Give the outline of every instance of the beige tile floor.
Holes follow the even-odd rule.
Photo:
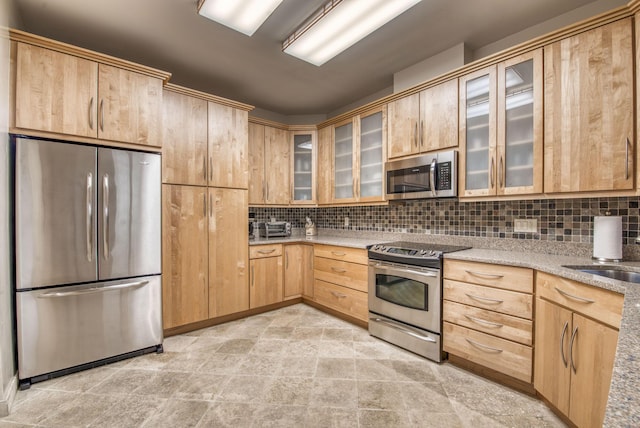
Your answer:
[[[29,391],[19,391],[11,415],[0,419],[0,428],[39,427],[379,427],[553,427],[564,426],[541,402],[447,364],[436,364],[369,336],[367,331],[302,304],[166,339],[163,354],[151,354],[36,384]]]

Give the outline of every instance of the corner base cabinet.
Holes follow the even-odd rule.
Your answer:
[[[538,297],[536,298],[535,371],[534,388],[557,409],[579,427],[601,427],[604,419],[617,344],[623,297],[619,294],[539,272],[537,276]]]

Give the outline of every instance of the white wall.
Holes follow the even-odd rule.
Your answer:
[[[15,6],[15,0],[1,0],[0,5],[0,417],[7,414],[16,389],[13,326],[12,301],[12,292],[10,270],[10,248],[9,223],[10,219],[9,210],[9,148],[8,139],[10,47],[7,27],[16,23]]]

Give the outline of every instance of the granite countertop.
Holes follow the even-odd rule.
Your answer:
[[[525,267],[545,272],[616,292],[624,294],[624,305],[604,426],[609,427],[640,427],[640,337],[637,332],[640,328],[640,285],[585,273],[564,267],[566,265],[599,265],[587,256],[589,250],[584,248],[576,250],[577,255],[561,255],[571,253],[555,243],[536,243],[528,248],[512,241],[442,236],[417,236],[413,234],[395,233],[355,233],[347,231],[335,234],[321,234],[317,236],[309,237],[298,235],[285,238],[259,238],[250,240],[250,245],[256,245],[278,243],[305,243],[333,245],[364,249],[369,245],[396,240],[412,240],[423,242],[443,243],[472,246],[472,249],[446,254],[444,258]],[[616,264],[617,268],[640,271],[640,262],[623,262]],[[547,248],[557,254],[545,254]],[[477,248],[482,246],[490,248]]]

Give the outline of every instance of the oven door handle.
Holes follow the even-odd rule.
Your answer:
[[[420,340],[429,342],[436,343],[438,342],[432,338],[418,333],[407,328],[401,326],[391,321],[376,317],[374,317],[369,319],[371,321],[383,324],[394,329]]]
[[[405,268],[399,269],[395,267],[390,267],[380,264],[375,264],[374,267],[377,270],[383,271],[387,273],[392,272],[396,272],[400,275],[409,273],[411,274],[424,276],[429,277],[437,278],[438,274],[428,271],[421,271],[413,270],[409,268]]]

